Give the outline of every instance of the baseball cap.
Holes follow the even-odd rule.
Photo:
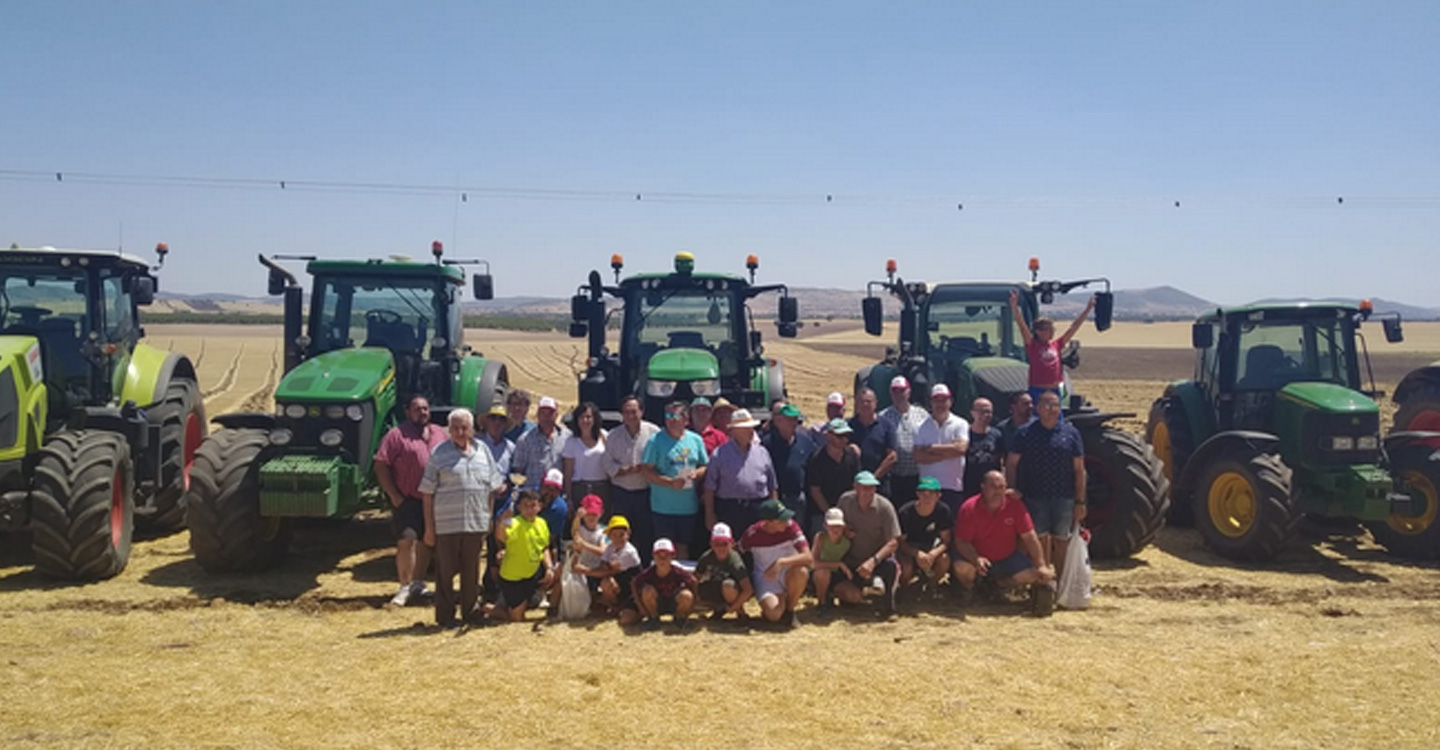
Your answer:
[[[880,482],[871,471],[861,471],[855,475],[854,480],[855,484],[867,486],[879,486]]]
[[[749,410],[745,409],[737,409],[731,416],[729,424],[730,429],[738,427],[745,428],[754,428],[759,426],[759,421],[754,418]]]
[[[598,495],[590,494],[584,497],[581,502],[582,513],[598,515],[603,512],[603,501]]]
[[[555,399],[548,396],[544,396],[539,399],[538,404],[537,411],[545,409],[558,410],[558,405]]]
[[[499,403],[494,403],[486,413],[486,417],[495,417],[508,418],[508,413],[505,406]]]
[[[759,515],[761,520],[790,520],[795,516],[794,511],[787,508],[778,500],[773,498],[767,500],[759,506]]]
[[[843,406],[847,403],[844,395],[839,392],[832,392],[827,396],[826,405],[834,405]]]
[[[546,473],[542,484],[557,487],[563,487],[564,477],[560,469],[550,469]]]
[[[828,422],[826,428],[828,432],[838,435],[845,435],[853,433],[853,430],[845,419],[836,417]]]
[[[691,405],[693,407],[701,406],[708,407],[712,407],[712,402],[707,397],[699,396],[692,400]]]
[[[733,536],[731,528],[726,524],[722,522],[715,524],[711,532],[711,540],[722,540],[733,541]]]
[[[825,524],[828,526],[844,526],[846,522],[843,511],[837,507],[830,507],[825,514]]]
[[[896,375],[892,380],[890,384],[890,389],[894,390],[905,389],[909,389],[910,387],[909,381],[903,376]]]
[[[938,478],[931,476],[924,476],[919,481],[917,485],[917,490],[942,491],[943,488]]]
[[[792,418],[802,418],[802,412],[792,404],[788,403],[779,410],[779,415]]]
[[[660,538],[655,541],[652,547],[652,552],[655,553],[666,552],[673,555],[675,552],[675,548],[672,542],[667,538]]]
[[[933,385],[930,394],[931,398],[942,397],[950,398],[952,394],[948,386],[942,383]]]
[[[606,526],[606,532],[619,528],[629,531],[630,526],[626,517],[622,515],[614,515],[610,520]]]

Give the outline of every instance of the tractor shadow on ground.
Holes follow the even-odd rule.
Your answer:
[[[296,523],[288,554],[274,569],[259,572],[213,574],[206,571],[190,556],[150,570],[142,578],[143,583],[163,587],[188,589],[192,595],[204,598],[216,598],[235,603],[254,604],[293,601],[318,588],[320,576],[341,571],[340,562],[352,556],[392,545],[387,521],[379,518],[340,521],[324,520]],[[305,603],[323,609],[351,609],[383,606],[388,597],[381,595],[353,597],[308,597]],[[392,556],[380,555],[378,560],[393,560]]]
[[[1391,580],[1382,574],[1356,568],[1349,562],[1392,562],[1383,552],[1372,556],[1367,553],[1359,555],[1346,554],[1345,544],[1354,550],[1357,537],[1362,533],[1355,528],[1317,528],[1306,525],[1299,536],[1274,561],[1255,563],[1232,560],[1216,553],[1205,545],[1200,533],[1193,529],[1167,527],[1161,530],[1154,543],[1157,548],[1177,558],[1201,567],[1273,572],[1298,573],[1318,575],[1338,583],[1387,583]],[[1338,559],[1322,552],[1322,544],[1343,555],[1343,559]]]
[[[36,570],[30,534],[27,530],[0,534],[0,569],[16,567],[20,569],[8,575],[0,576],[0,592],[26,590],[58,590],[94,584],[94,580],[70,580],[47,577]],[[138,531],[134,532],[134,542],[139,543],[166,538],[178,534],[180,530],[154,531]]]

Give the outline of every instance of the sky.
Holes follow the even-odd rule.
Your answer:
[[[126,3],[5,0],[0,15],[0,243],[139,251],[165,240],[173,251],[161,278],[162,290],[261,295],[266,281],[256,253],[316,254],[325,257],[425,256],[436,238],[452,256],[488,259],[499,296],[565,296],[618,251],[634,272],[667,269],[675,251],[694,251],[701,270],[741,272],[745,254],[759,254],[762,279],[796,286],[859,289],[895,257],[907,279],[1021,279],[1028,257],[1039,256],[1047,277],[1107,276],[1119,289],[1171,285],[1224,304],[1272,296],[1371,296],[1440,307],[1440,2],[983,3],[363,2]]]

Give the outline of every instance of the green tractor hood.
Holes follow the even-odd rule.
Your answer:
[[[382,348],[356,348],[331,351],[302,362],[283,377],[275,391],[276,402],[359,402],[372,399],[395,378],[394,360],[389,350]]]
[[[688,381],[719,378],[718,360],[709,352],[698,349],[681,349],[665,349],[656,353],[650,358],[647,368],[647,378],[652,381],[657,380]]]
[[[1279,391],[1278,398],[1312,410],[1331,413],[1354,414],[1378,413],[1378,407],[1374,400],[1359,392],[1337,384],[1320,382],[1298,382],[1287,385]]]
[[[956,408],[968,414],[970,404],[974,398],[983,397],[990,399],[994,403],[997,412],[1008,408],[1009,398],[1014,394],[1027,390],[1029,369],[1026,363],[999,356],[968,357],[960,366],[961,374],[957,383],[951,385],[954,392]]]

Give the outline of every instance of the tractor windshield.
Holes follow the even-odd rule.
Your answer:
[[[1290,382],[1304,381],[1330,382],[1348,387],[1355,387],[1351,375],[1356,361],[1353,340],[1354,324],[1345,318],[1318,318],[1313,320],[1251,323],[1240,328],[1240,355],[1237,361],[1236,386],[1238,390],[1275,390]]]
[[[314,351],[321,352],[358,346],[387,348],[397,353],[428,357],[431,337],[436,333],[436,321],[440,321],[443,333],[447,296],[440,283],[431,279],[365,277],[323,277],[318,280],[313,308],[318,315],[313,319]]]
[[[1002,356],[1023,361],[1025,357],[1023,346],[1018,346],[1020,338],[1007,302],[970,300],[933,301],[928,310],[927,320],[929,351],[935,356],[958,357],[981,356]]]
[[[87,320],[88,277],[84,271],[40,270],[32,268],[0,269],[3,279],[0,284],[0,333],[33,335],[40,341],[43,354],[46,380],[54,384],[85,383],[89,369],[82,353],[83,336],[91,329]]]
[[[736,308],[732,294],[724,291],[715,292],[703,290],[660,290],[632,291],[627,318],[626,347],[632,361],[645,362],[658,350],[673,348],[692,348],[708,350],[719,358],[722,375],[729,375],[738,371],[739,362],[735,346],[735,320]]]

